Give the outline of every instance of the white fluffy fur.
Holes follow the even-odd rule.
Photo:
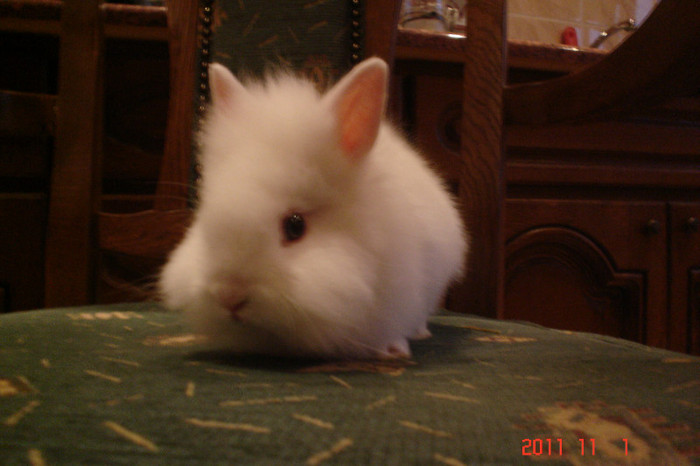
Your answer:
[[[199,205],[192,225],[162,271],[160,288],[167,307],[184,310],[198,329],[209,335],[217,346],[239,352],[350,358],[409,356],[408,338],[427,335],[426,318],[437,309],[448,285],[460,275],[468,244],[460,216],[439,178],[391,126],[380,118],[384,107],[387,66],[377,58],[362,62],[324,96],[318,94],[311,83],[283,74],[244,88],[222,65],[210,67],[213,107],[200,136],[202,171]],[[290,243],[283,241],[282,218],[295,211],[306,217],[307,233],[301,240]],[[371,149],[351,156],[341,140],[345,130]],[[234,320],[230,307],[245,300],[245,305]],[[351,102],[349,116],[340,111],[343,102]]]

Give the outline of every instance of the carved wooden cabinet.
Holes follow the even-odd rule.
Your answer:
[[[532,320],[555,328],[586,331],[619,336],[660,346],[665,346],[665,281],[667,236],[664,204],[655,202],[621,202],[511,199],[506,202],[506,273],[504,318]]]
[[[698,351],[698,309],[700,285],[700,237],[695,219],[700,211],[700,203],[614,201],[509,199],[506,208],[506,273],[504,317],[533,321],[556,328],[587,331],[617,336],[661,347],[667,347],[681,351]]]
[[[683,103],[682,121],[673,121],[674,110],[660,109],[664,117],[559,126],[555,128],[508,127],[505,143],[506,161],[505,249],[504,312],[491,316],[528,321],[559,329],[601,333],[679,351],[700,353],[700,110],[698,100]],[[397,63],[403,77],[404,113],[410,134],[448,180],[454,183],[461,168],[459,126],[462,81],[459,63],[418,60]]]
[[[669,228],[670,232],[669,257],[669,322],[670,348],[680,351],[688,350],[693,353],[700,354],[700,202],[690,203],[674,202],[669,205]],[[687,348],[682,344],[687,341]]]

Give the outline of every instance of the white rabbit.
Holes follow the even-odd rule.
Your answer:
[[[212,64],[209,69],[212,104],[200,136],[201,185],[193,223],[163,269],[159,286],[166,307],[185,311],[197,329],[207,334],[216,346],[235,352],[337,358],[385,358],[410,356],[408,339],[428,336],[427,317],[437,309],[450,283],[461,276],[468,240],[457,209],[442,182],[410,145],[384,120],[388,67],[380,58],[370,58],[355,67],[323,96],[317,92],[311,82],[286,74],[277,74],[264,81],[243,86],[223,65]]]

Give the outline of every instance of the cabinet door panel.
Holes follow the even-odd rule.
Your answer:
[[[670,210],[671,246],[670,274],[669,335],[669,348],[679,351],[688,351],[700,355],[700,203],[673,203]]]
[[[665,295],[666,225],[664,203],[649,203],[515,199],[508,201],[506,213],[506,277],[505,318],[526,320],[557,328],[608,334],[660,346],[666,344],[666,299]]]

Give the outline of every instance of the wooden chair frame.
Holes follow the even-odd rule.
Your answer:
[[[102,136],[103,10],[102,0],[65,0],[62,13],[57,135],[51,182],[50,203],[46,242],[45,305],[50,307],[85,304],[95,302],[96,272],[100,250],[153,258],[164,258],[182,236],[191,214],[187,204],[191,154],[193,121],[195,116],[194,102],[198,68],[197,57],[200,8],[211,8],[211,0],[180,0],[169,2],[168,9],[171,96],[166,133],[166,144],[153,209],[133,214],[103,213],[100,200],[101,186]],[[373,26],[365,30],[365,54],[379,56],[392,63],[400,2],[396,0],[371,0],[364,4],[366,23]]]

